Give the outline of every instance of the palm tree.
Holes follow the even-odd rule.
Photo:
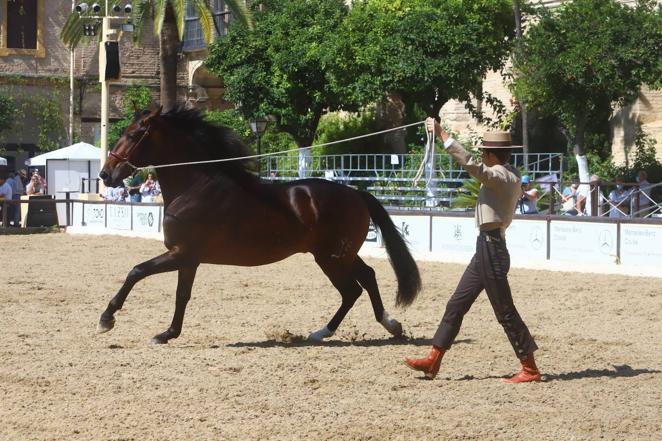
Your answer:
[[[135,26],[134,35],[134,41],[139,42],[143,27],[153,18],[154,24],[154,33],[159,36],[160,50],[160,98],[161,104],[166,110],[176,106],[177,78],[177,51],[183,37],[186,9],[188,2],[194,6],[198,14],[205,41],[209,43],[215,38],[212,0],[135,0],[131,2],[133,7],[132,13]],[[89,10],[81,14],[74,12],[69,16],[63,28],[60,36],[63,42],[73,48],[77,46],[83,37],[83,25],[97,21],[88,17],[94,14]],[[224,0],[234,18],[253,28],[253,17],[246,5],[245,0]]]

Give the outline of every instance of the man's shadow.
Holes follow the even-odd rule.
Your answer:
[[[600,378],[604,377],[611,378],[625,378],[634,377],[645,374],[656,374],[662,372],[658,370],[642,368],[636,369],[626,364],[622,365],[613,365],[613,369],[587,369],[575,372],[564,372],[557,374],[548,374],[543,376],[547,377],[545,381],[564,381],[588,378]]]
[[[393,346],[429,346],[433,343],[431,339],[423,338],[397,337],[350,341],[340,340],[333,340],[321,342],[321,343],[310,341],[300,336],[295,336],[290,340],[283,341],[272,339],[263,341],[249,342],[239,342],[226,345],[227,347],[244,348],[242,347],[261,348],[271,348],[280,347],[284,348],[316,346],[333,347],[370,347]],[[466,339],[456,340],[453,344],[471,344],[473,339]]]
[[[651,369],[635,369],[627,365],[613,365],[613,369],[586,369],[574,372],[564,372],[557,374],[550,374],[542,373],[542,382],[559,381],[565,381],[589,378],[600,378],[604,377],[611,378],[627,378],[647,374],[656,374],[662,371]],[[488,376],[479,378],[469,375],[456,379],[456,381],[477,380],[497,379],[506,378],[506,376]]]

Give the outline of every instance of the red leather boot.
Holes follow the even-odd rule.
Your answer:
[[[436,346],[432,346],[432,349],[429,355],[425,358],[417,359],[413,359],[406,357],[404,361],[407,366],[414,370],[423,372],[427,379],[434,379],[438,373],[443,355],[446,351]]]
[[[510,384],[528,382],[537,382],[541,381],[541,375],[535,363],[534,356],[532,352],[524,358],[520,360],[522,368],[518,373],[513,376],[509,378],[502,379],[502,381]]]

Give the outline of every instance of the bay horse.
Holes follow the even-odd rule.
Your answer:
[[[186,306],[189,301],[197,268],[201,263],[246,266],[256,266],[276,262],[296,253],[310,253],[342,297],[341,305],[327,325],[309,335],[309,339],[318,342],[332,335],[365,288],[369,295],[376,320],[394,336],[402,335],[402,325],[385,311],[373,270],[357,254],[367,235],[370,218],[380,231],[398,282],[396,305],[409,306],[422,288],[419,270],[403,239],[386,211],[373,195],[336,183],[321,179],[303,179],[281,184],[263,183],[251,170],[254,160],[242,159],[223,162],[190,164],[160,168],[158,174],[164,202],[163,233],[167,252],[137,265],[129,272],[124,283],[102,314],[97,328],[98,332],[109,332],[115,325],[114,313],[121,309],[130,291],[137,282],[153,274],[178,271],[174,317],[168,329],[152,338],[151,343],[164,344],[180,335]],[[141,167],[240,158],[251,155],[249,150],[230,129],[206,122],[199,110],[176,108],[163,114],[161,110],[139,112],[120,138],[99,174],[105,185],[111,187],[121,185],[123,180]]]

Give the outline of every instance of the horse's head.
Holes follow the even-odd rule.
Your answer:
[[[153,144],[150,139],[150,129],[153,129],[156,122],[160,116],[161,112],[161,108],[151,112],[146,111],[141,114],[137,112],[134,120],[126,129],[118,141],[113,150],[109,152],[103,168],[98,175],[103,181],[104,185],[111,187],[120,186],[125,178],[129,176],[139,167],[143,167],[149,165]]]

